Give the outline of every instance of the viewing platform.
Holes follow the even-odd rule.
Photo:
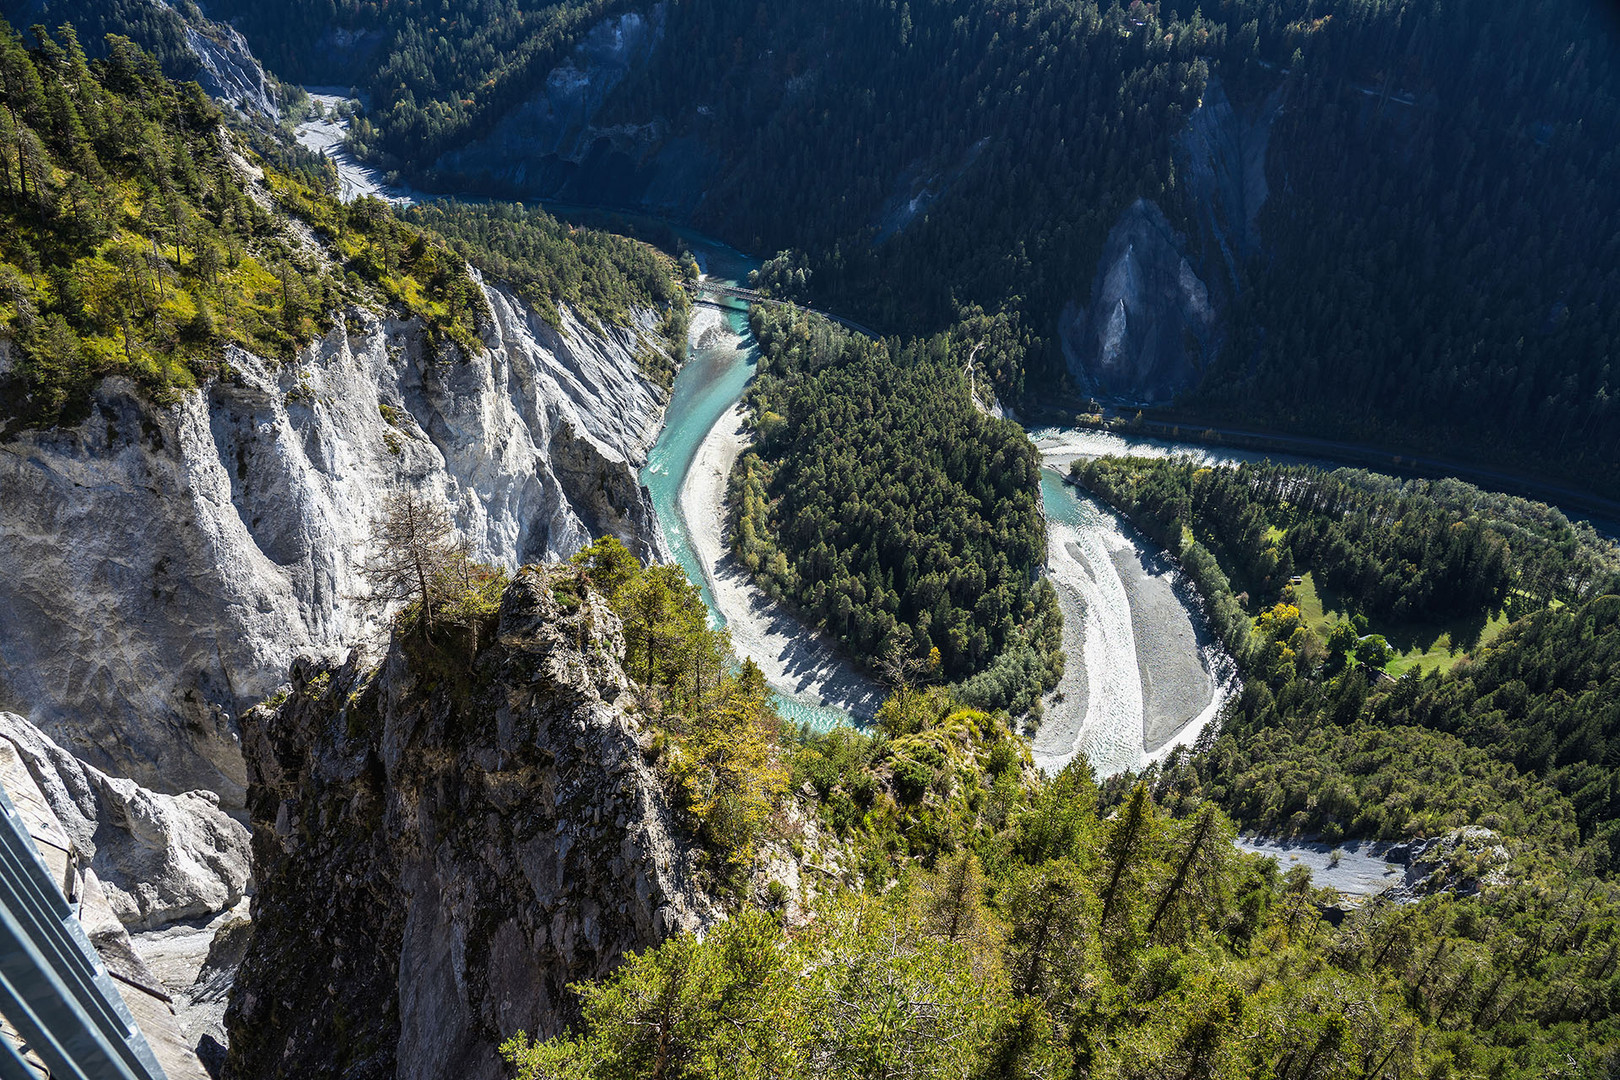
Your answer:
[[[13,743],[0,737],[0,1076],[83,1080],[209,1080],[195,1051],[183,1039],[168,995],[138,954],[96,877],[81,858]]]

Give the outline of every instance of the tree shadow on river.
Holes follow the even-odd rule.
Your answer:
[[[800,617],[785,604],[768,598],[733,554],[728,552],[715,566],[715,577],[744,583],[748,590],[750,612],[756,627],[770,637],[766,641],[740,627],[733,627],[734,634],[746,638],[738,652],[770,655],[777,670],[767,671],[770,681],[789,696],[817,699],[822,705],[844,709],[859,723],[869,722],[887,695],[882,686],[860,672],[854,661],[837,650],[825,633]]]

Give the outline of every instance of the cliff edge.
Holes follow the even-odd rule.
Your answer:
[[[624,955],[711,920],[715,908],[693,881],[693,849],[675,823],[663,788],[643,752],[640,725],[615,702],[628,696],[620,622],[600,596],[577,592],[571,568],[526,567],[507,589],[498,614],[475,635],[441,631],[432,645],[396,638],[379,664],[356,652],[343,665],[301,660],[286,700],[250,711],[243,720],[257,881],[251,938],[228,1011],[232,1077],[310,1076],[492,1079],[505,1075],[495,1048],[515,1031],[555,1035],[576,1011],[567,983],[605,975]]]
[[[628,327],[589,328],[565,306],[553,328],[501,284],[482,284],[490,316],[478,356],[433,346],[420,322],[352,308],[291,363],[277,364],[234,347],[226,354],[229,374],[166,405],[151,402],[120,377],[96,389],[89,418],[73,426],[20,432],[0,446],[0,547],[7,551],[0,583],[0,706],[23,714],[81,759],[157,790],[214,790],[228,810],[241,808],[245,783],[235,718],[275,689],[300,653],[339,658],[353,645],[385,634],[359,570],[371,548],[371,523],[391,488],[403,484],[445,507],[475,557],[513,569],[527,561],[564,558],[605,532],[618,536],[644,559],[659,545],[656,518],[637,476],[660,424],[666,393],[641,373],[636,353],[656,337],[656,313],[638,310]]]

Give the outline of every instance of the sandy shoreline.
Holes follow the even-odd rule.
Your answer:
[[[1044,700],[1044,715],[1032,738],[1031,752],[1034,765],[1051,775],[1058,773],[1080,749],[1090,695],[1086,658],[1085,603],[1081,590],[1070,575],[1049,573],[1049,578],[1056,591],[1063,620],[1061,639],[1065,665],[1059,683]],[[1066,552],[1067,542],[1057,531],[1067,526],[1054,526],[1048,536],[1049,550]],[[1048,561],[1049,570],[1062,558],[1055,554]]]
[[[745,569],[734,560],[724,540],[726,484],[733,465],[748,442],[740,402],[724,413],[705,437],[680,491],[679,505],[693,551],[704,570],[715,604],[726,621],[736,653],[757,663],[770,684],[783,694],[809,704],[844,709],[860,722],[870,719],[885,696],[883,689],[840,657],[822,635],[805,626],[796,616],[766,598],[752,583]]]

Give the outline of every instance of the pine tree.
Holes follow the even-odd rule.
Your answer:
[[[372,587],[371,600],[375,603],[413,603],[418,606],[417,628],[424,640],[430,640],[437,606],[438,583],[458,551],[456,532],[445,505],[403,484],[388,495],[372,525],[370,540],[372,550],[360,570]]]
[[[1117,940],[1121,935],[1115,924],[1128,922],[1127,912],[1134,897],[1138,895],[1136,878],[1139,865],[1150,852],[1156,827],[1154,813],[1145,782],[1138,781],[1126,803],[1111,826],[1104,852],[1104,864],[1108,878],[1099,893],[1101,907],[1098,923],[1100,932]]]

